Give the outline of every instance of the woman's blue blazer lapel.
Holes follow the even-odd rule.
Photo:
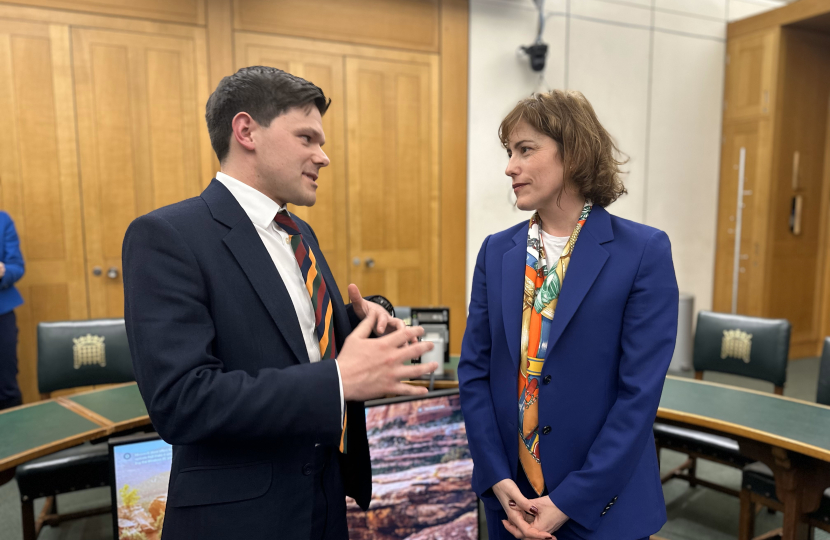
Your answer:
[[[527,237],[528,231],[526,222],[525,227],[520,227],[512,239],[515,245],[504,254],[502,261],[502,310],[505,333],[508,347],[512,361],[517,369],[519,364],[524,284],[524,278],[526,262],[527,244]]]
[[[601,245],[614,239],[609,213],[603,207],[594,207],[577,241],[565,279],[551,327],[548,345],[548,355],[552,350],[607,261],[609,254]],[[527,247],[527,228],[522,226],[512,238],[514,246],[506,251],[502,260],[502,309],[504,326],[508,348],[513,362],[517,370],[520,355],[521,327],[524,287],[524,278]]]

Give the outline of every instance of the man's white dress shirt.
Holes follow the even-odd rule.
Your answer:
[[[285,206],[280,206],[269,197],[252,187],[221,172],[217,172],[216,177],[231,193],[251,220],[281,277],[289,294],[299,321],[310,363],[318,362],[322,359],[315,327],[315,314],[311,299],[287,233],[273,221],[279,210],[284,210]],[[339,367],[336,362],[340,388],[341,420],[342,425],[344,409],[343,388]]]

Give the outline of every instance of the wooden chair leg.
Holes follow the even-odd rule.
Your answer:
[[[764,534],[754,538],[753,540],[782,540],[782,529],[778,528]]]
[[[689,487],[696,487],[697,485],[696,476],[697,458],[693,457],[690,457],[691,464],[688,468],[687,473],[689,477]]]
[[[755,504],[752,500],[750,491],[743,489],[740,493],[739,531],[738,540],[752,540],[754,535]]]
[[[56,496],[47,496],[41,511],[35,522],[35,536],[38,537],[43,527],[46,523],[50,516],[58,515],[56,500]]]
[[[36,540],[37,536],[35,518],[33,501],[31,500],[21,502],[21,511],[23,534],[23,540]]]

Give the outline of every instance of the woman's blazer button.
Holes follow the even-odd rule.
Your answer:
[[[549,384],[551,381],[551,375],[548,375],[544,377],[543,382],[545,384]]]
[[[551,432],[551,427],[549,426],[545,426],[542,431],[545,436]]]

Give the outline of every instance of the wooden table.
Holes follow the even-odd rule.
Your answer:
[[[663,422],[726,436],[738,441],[741,454],[764,463],[774,471],[778,499],[784,503],[783,540],[804,540],[808,538],[807,526],[801,522],[802,515],[817,510],[824,491],[830,484],[830,407],[776,395],[719,384],[670,376],[666,380],[657,416]]]
[[[657,416],[664,422],[727,436],[738,441],[741,453],[768,465],[775,474],[778,498],[784,503],[783,539],[788,540],[807,539],[807,528],[800,521],[801,516],[817,509],[824,490],[830,486],[830,407],[761,392],[708,382],[669,376],[666,380]],[[0,484],[11,479],[17,465],[77,444],[150,423],[144,403],[134,382],[122,385],[22,406],[0,412]],[[458,385],[456,381],[442,381],[441,387]]]
[[[14,477],[15,466],[84,442],[150,423],[147,410],[134,382],[78,394],[29,404],[0,412],[0,486]]]

